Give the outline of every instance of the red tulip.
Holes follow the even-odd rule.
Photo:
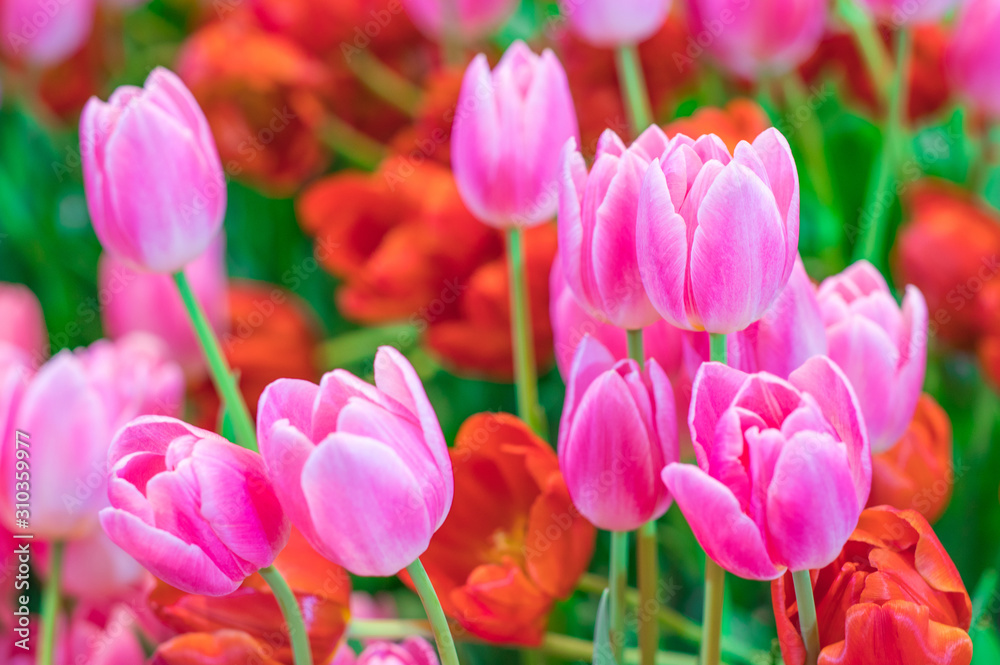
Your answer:
[[[213,633],[190,633],[181,635],[161,644],[153,655],[149,665],[248,665],[283,665],[282,661],[273,659],[268,648],[249,635],[238,631],[224,630]]]
[[[740,141],[752,142],[757,136],[771,126],[771,122],[762,107],[753,100],[745,98],[736,98],[727,103],[725,107],[701,107],[690,116],[676,119],[663,127],[668,137],[672,138],[678,134],[684,134],[688,136],[699,136],[710,133],[719,136],[730,151],[734,151]]]

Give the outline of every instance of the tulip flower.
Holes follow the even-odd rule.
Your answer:
[[[702,106],[689,116],[676,119],[662,128],[670,139],[679,134],[691,136],[699,136],[712,133],[722,139],[730,151],[735,150],[740,141],[751,141],[771,126],[770,120],[763,108],[756,102],[748,98],[734,98],[723,107]]]
[[[453,35],[467,42],[477,40],[489,35],[502,25],[515,11],[518,3],[514,0],[402,0],[402,4],[410,18],[420,31],[432,39],[440,39]]]
[[[1000,28],[1000,3],[995,0],[966,0],[961,6],[952,36],[948,54],[949,75],[957,90],[978,109],[995,118],[1000,115],[1000,77],[997,65],[1000,54],[1000,48],[992,37]]]
[[[926,302],[917,287],[908,286],[900,309],[880,273],[868,261],[859,261],[840,274],[824,280],[819,288],[818,297],[828,337],[830,358],[837,363],[851,382],[862,406],[873,453],[885,451],[902,436],[914,413],[922,388],[926,364],[928,319]]]
[[[62,595],[89,602],[106,604],[111,601],[133,603],[141,598],[152,586],[153,578],[141,564],[110,540],[102,530],[98,529],[83,538],[71,541],[65,544],[60,575],[60,588]],[[47,546],[39,558],[39,571],[44,573],[44,579],[49,580],[51,560]]]
[[[916,2],[909,0],[859,0],[860,4],[864,7],[879,21],[899,27],[922,23],[931,23],[939,20],[953,7],[957,5],[960,0],[923,0]]]
[[[261,397],[257,417],[260,448],[278,495],[289,518],[319,554],[361,576],[392,576],[416,560],[427,548],[433,533],[441,527],[451,507],[454,488],[451,463],[438,420],[412,365],[395,349],[381,346],[375,358],[375,387],[341,369],[325,374],[319,386],[307,381],[283,379],[270,384]]]
[[[286,665],[280,661],[274,659],[273,654],[267,646],[245,633],[233,630],[223,630],[213,633],[187,633],[174,637],[158,646],[148,665],[241,665],[251,663],[255,665]]]
[[[145,87],[121,86],[106,103],[92,97],[83,110],[80,123],[83,175],[91,221],[104,249],[136,267],[156,272],[175,273],[201,254],[220,231],[226,206],[226,187],[220,159],[205,116],[184,84],[167,69],[155,68],[146,80]]]
[[[548,618],[556,601],[569,596],[591,560],[596,530],[574,508],[555,453],[518,418],[505,414],[477,414],[465,421],[450,452],[455,472],[455,502],[447,520],[434,537],[422,560],[442,602],[445,613],[473,635],[491,642],[538,646],[543,640]]]
[[[3,506],[3,518],[13,526],[15,495],[15,428],[29,434],[32,491],[31,528],[36,537],[50,542],[83,538],[97,530],[97,512],[107,504],[107,454],[116,430],[139,414],[177,414],[183,401],[183,375],[176,365],[166,360],[166,353],[158,339],[136,333],[114,343],[104,340],[74,352],[64,350],[54,356],[27,382],[20,378],[11,390],[0,390],[0,414],[8,414],[0,444],[0,502]]]
[[[726,570],[749,579],[767,580],[779,577],[788,569],[798,571],[822,567],[834,560],[849,537],[868,498],[871,481],[870,449],[860,408],[848,380],[832,361],[823,356],[809,359],[785,380],[766,373],[748,374],[719,363],[704,363],[696,376],[689,423],[698,465],[671,463],[663,472],[663,479],[707,555]]]
[[[425,639],[418,637],[410,637],[397,644],[379,640],[365,647],[361,654],[355,656],[349,645],[344,644],[333,661],[331,665],[439,665],[440,661],[432,646]]]
[[[967,632],[972,618],[972,603],[955,565],[925,519],[915,511],[882,506],[868,509],[861,514],[858,526],[835,561],[812,573],[821,647],[818,665],[911,665],[919,662],[943,665],[969,665],[973,647]],[[790,574],[772,582],[772,598],[782,655],[786,665],[805,665],[805,649],[796,626],[798,620]]]
[[[112,506],[101,511],[100,522],[110,539],[159,578],[183,590],[210,596],[230,594],[251,574],[270,565],[288,541],[289,525],[280,507],[260,456],[208,431],[196,428],[173,418],[145,416],[131,422],[117,434],[109,452],[110,478],[107,494]]]
[[[799,228],[799,184],[795,164],[787,141],[776,129],[767,129],[750,144],[740,143],[732,156],[718,137],[709,134],[695,141],[683,135],[674,136],[664,154],[649,166],[639,197],[637,231],[638,264],[645,291],[656,310],[671,324],[683,329],[726,334],[743,329],[761,317],[785,287],[796,259]]]
[[[594,164],[589,174],[583,156],[577,149],[575,139],[569,140],[564,148],[559,200],[559,243],[566,280],[575,296],[591,315],[625,329],[641,329],[661,319],[643,287],[636,247],[636,230],[640,193],[649,164],[667,149],[668,141],[662,130],[652,125],[628,149],[614,131],[607,130],[599,140]]]
[[[826,355],[828,349],[826,331],[816,293],[816,289],[805,270],[802,260],[798,258],[785,288],[771,306],[760,319],[743,330],[727,337],[728,361],[730,365],[748,373],[753,373],[765,371],[785,379],[812,356]]]
[[[138,636],[126,627],[133,625],[136,619],[135,607],[125,604],[87,604],[77,605],[67,621],[60,620],[56,634],[52,659],[52,665],[134,665],[144,662],[145,655]],[[7,652],[3,641],[8,635],[0,639],[0,655],[6,665],[35,665],[39,662],[38,649],[33,632],[29,651],[25,651],[22,647],[11,645]],[[32,618],[33,625],[39,618]]]
[[[614,47],[625,44],[633,44],[644,41],[657,32],[666,20],[670,10],[671,0],[626,0],[622,3],[611,0],[571,0],[565,4],[567,18],[573,30],[586,41],[597,46]]]
[[[665,514],[671,499],[658,478],[665,465],[677,461],[679,454],[673,389],[664,371],[655,359],[649,359],[642,369],[633,359],[618,360],[597,340],[587,336],[578,347],[567,387],[566,401],[559,429],[559,462],[574,504],[587,519],[600,528],[620,532],[631,531]]]
[[[4,52],[13,59],[26,61],[33,65],[43,67],[56,64],[66,59],[84,45],[91,33],[97,8],[97,0],[77,0],[53,3],[45,0],[6,0],[0,4],[0,33]]]
[[[689,0],[687,4],[691,35],[690,44],[701,47],[702,43],[722,65],[737,75],[748,79],[785,74],[799,66],[814,52],[822,37],[827,23],[828,2],[823,0]]]
[[[901,509],[916,509],[932,524],[941,516],[949,504],[955,479],[953,464],[953,442],[951,425],[947,412],[926,392],[920,398],[913,418],[903,436],[888,450],[873,456],[872,467],[872,488],[868,503],[870,507],[886,504]]]
[[[458,103],[451,137],[452,165],[461,196],[467,207],[480,221],[499,228],[534,226],[551,218],[555,213],[558,202],[557,184],[560,168],[560,152],[569,137],[579,139],[578,123],[565,72],[553,52],[545,50],[540,57],[520,40],[508,48],[494,70],[490,70],[486,55],[478,54],[466,71]]]
[[[21,284],[0,283],[0,319],[5,323],[0,331],[0,342],[5,342],[21,349],[33,359],[42,360],[48,351],[48,338],[41,306],[37,298],[31,290]]]
[[[134,331],[141,331],[154,335],[163,341],[172,359],[182,366],[188,376],[197,377],[205,373],[205,357],[191,325],[190,318],[172,279],[167,275],[134,270],[130,265],[113,254],[104,253],[98,263],[98,283],[102,299],[101,315],[105,333],[112,338],[118,338]],[[188,264],[184,271],[195,295],[209,319],[217,335],[222,335],[228,328],[227,284],[224,237],[220,235],[203,254]]]

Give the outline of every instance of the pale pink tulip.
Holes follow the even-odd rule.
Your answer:
[[[138,602],[154,583],[152,576],[140,563],[111,541],[100,528],[85,537],[65,543],[60,581],[60,587],[62,595],[89,602],[105,605],[114,602]],[[40,572],[48,579],[49,567],[48,551],[44,551],[38,559]]]
[[[658,478],[664,467],[679,458],[674,394],[669,380],[655,359],[648,360],[643,369],[633,360],[618,360],[594,338],[586,337],[578,348],[567,385],[566,399],[559,430],[559,463],[574,504],[583,516],[599,528],[614,531],[629,531],[665,514],[671,498]]]
[[[763,315],[787,283],[796,259],[799,230],[799,183],[795,164],[786,139],[773,127],[760,134],[751,145],[742,141],[732,155],[718,137],[708,134],[695,141],[679,133],[672,139],[665,153],[648,168],[639,198],[637,233],[638,264],[647,296],[664,319],[678,328],[728,334],[744,329]]]
[[[454,491],[454,479],[448,451],[438,420],[413,367],[397,350],[382,346],[375,357],[375,387],[341,369],[325,374],[319,386],[304,380],[282,379],[268,386],[259,400],[257,421],[260,449],[285,511],[291,520],[320,554],[359,576],[393,576],[424,552],[450,510]]]
[[[124,604],[117,604],[107,607],[84,604],[75,607],[68,622],[61,617],[57,622],[52,665],[137,665],[146,661],[142,645],[135,632],[138,614],[135,607]],[[0,638],[0,654],[5,655],[4,665],[36,665],[38,658],[39,635],[35,632],[41,618],[31,617],[32,633],[28,652],[15,645],[5,647]]]
[[[948,71],[953,85],[976,109],[986,113],[994,119],[1000,117],[1000,39],[996,39],[1000,31],[1000,0],[966,0],[960,10],[951,38],[948,55]]]
[[[236,590],[249,575],[270,565],[286,544],[291,530],[268,478],[262,457],[217,435],[172,418],[148,416],[135,419],[118,433],[109,453],[110,479],[107,493],[112,506],[101,511],[100,523],[111,540],[165,582],[190,593],[220,597]]]
[[[201,254],[215,238],[222,225],[226,204],[226,185],[221,163],[207,120],[190,92],[173,72],[157,67],[146,80],[145,87],[120,86],[106,103],[92,97],[83,110],[80,122],[80,137],[84,180],[92,224],[105,250],[142,269],[167,273],[176,272]]]
[[[472,41],[488,36],[509,19],[517,7],[517,0],[402,0],[403,6],[413,22],[424,34],[433,39],[447,38],[449,31],[464,41]]]
[[[841,368],[852,384],[863,409],[873,454],[889,449],[902,436],[913,417],[922,390],[926,366],[928,327],[927,305],[921,291],[912,285],[906,288],[902,308],[897,304],[881,274],[868,261],[860,261],[847,268],[843,273],[829,278],[820,285],[818,295],[829,342],[829,355]]]
[[[921,23],[929,23],[938,21],[953,7],[959,4],[959,0],[859,0],[860,4],[864,7],[879,21],[898,27]]]
[[[741,577],[763,580],[775,579],[788,570],[820,569],[835,559],[855,527],[869,494],[871,482],[871,456],[863,418],[857,399],[844,374],[826,357],[813,357],[791,374],[787,381],[766,373],[748,374],[719,363],[705,363],[696,378],[689,422],[698,464],[671,464],[663,471],[663,479],[708,556],[725,569]]]
[[[699,56],[704,46],[724,66],[737,75],[751,79],[785,74],[795,69],[813,54],[823,35],[827,22],[829,0],[688,0],[687,4],[691,35],[688,49],[682,57],[693,59]]]
[[[562,4],[573,31],[590,43],[597,46],[612,47],[645,41],[662,27],[669,13],[672,0],[566,0]]]
[[[3,323],[0,333],[0,342],[7,342],[25,351],[31,358],[40,361],[48,354],[48,338],[41,306],[37,298],[31,290],[21,284],[0,283],[0,319]]]
[[[5,53],[14,59],[21,60],[43,67],[59,63],[80,49],[89,38],[92,30],[96,11],[97,0],[3,0],[0,4],[0,42]]]
[[[466,70],[455,115],[451,139],[452,166],[461,197],[471,212],[480,220],[495,227],[533,226],[552,218],[558,205],[558,182],[562,147],[571,136],[579,140],[578,122],[565,71],[552,51],[546,49],[540,57],[520,40],[509,47],[492,73],[485,55],[479,54]]]

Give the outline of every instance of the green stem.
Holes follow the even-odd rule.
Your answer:
[[[610,602],[611,640],[614,662],[620,665],[623,661],[623,655],[626,641],[625,624],[626,591],[628,587],[628,532],[611,532],[610,573],[609,578]]]
[[[701,665],[719,665],[721,657],[721,630],[725,580],[725,571],[706,554],[704,602],[702,632]],[[726,335],[713,333],[710,336],[710,361],[726,364],[727,360]]]
[[[356,54],[345,58],[346,63],[361,83],[377,96],[411,118],[416,115],[422,99],[422,93],[419,87],[395,71],[376,57],[365,51],[360,51]]]
[[[235,377],[203,309],[197,300],[183,271],[178,271],[173,277],[208,363],[211,376],[216,389],[231,417],[238,444],[253,451],[257,450],[255,427],[246,403],[240,391]]]
[[[310,644],[299,605],[293,592],[279,571],[273,565],[258,571],[270,587],[280,607],[288,629],[290,642],[292,646],[295,665],[312,665],[313,661]]]
[[[799,118],[799,109],[806,109],[807,113],[804,121],[799,129],[801,133],[799,144],[802,148],[811,182],[818,199],[824,207],[831,208],[835,205],[835,197],[831,176],[823,146],[823,130],[815,111],[810,104],[807,92],[797,72],[793,71],[783,78],[783,86],[789,113],[792,117]]]
[[[710,334],[710,360],[714,362],[727,363],[727,351],[726,336],[723,334],[714,334]]]
[[[331,114],[325,117],[319,132],[319,136],[323,143],[335,152],[358,167],[367,170],[372,171],[377,168],[388,153],[388,149],[382,144],[368,136],[340,118]]]
[[[454,640],[446,617],[432,583],[419,559],[418,559],[406,568],[420,597],[428,617],[441,659],[442,665],[459,665],[459,661]]]
[[[623,98],[627,109],[634,134],[637,138],[653,121],[653,113],[650,104],[650,100],[638,50],[635,44],[627,44],[619,47],[616,52],[616,65]]]
[[[908,29],[902,28],[897,35],[897,62],[890,93],[890,108],[886,119],[877,182],[864,206],[870,219],[861,221],[862,237],[855,249],[855,260],[866,259],[878,267],[883,267],[886,239],[885,221],[894,199],[892,190],[900,148],[900,139],[903,128],[908,91],[906,83],[912,36]]]
[[[544,417],[538,401],[538,391],[530,305],[527,284],[523,242],[523,231],[519,227],[513,226],[507,229],[507,246],[510,289],[511,333],[513,342],[515,378],[519,416],[539,435],[546,437]]]
[[[820,649],[820,645],[815,604],[809,569],[792,572],[800,629],[806,649],[806,665],[816,665]]]
[[[48,583],[45,587],[42,603],[42,639],[39,652],[39,665],[52,665],[55,642],[56,620],[59,613],[60,601],[60,589],[64,549],[64,543],[57,541],[52,544],[50,552],[49,573]]]
[[[872,80],[875,93],[883,109],[887,101],[887,93],[890,85],[892,65],[887,49],[871,16],[863,9],[857,5],[855,0],[837,0],[836,6],[837,12],[851,30]]]

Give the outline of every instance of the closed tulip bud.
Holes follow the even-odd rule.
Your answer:
[[[270,384],[260,398],[257,417],[260,449],[287,515],[318,553],[360,576],[392,576],[417,559],[427,549],[432,535],[443,523],[450,509],[454,492],[452,466],[441,428],[419,378],[411,364],[395,349],[381,346],[375,358],[375,387],[341,369],[325,374],[319,386],[307,381],[283,379]]]
[[[182,590],[209,596],[225,595],[237,589],[249,575],[270,565],[288,541],[290,528],[277,499],[261,457],[217,435],[172,418],[149,416],[135,419],[119,432],[109,451],[110,480],[107,493],[112,506],[101,511],[100,523],[111,540],[162,580]]]
[[[777,578],[788,569],[795,571],[821,567],[834,560],[849,537],[868,498],[871,482],[871,458],[863,417],[852,389],[843,373],[826,357],[813,357],[790,375],[787,381],[766,373],[748,374],[719,363],[704,363],[696,376],[689,420],[698,465],[670,464],[662,477],[707,555],[725,569],[743,578],[764,580]]]
[[[504,23],[513,14],[517,7],[517,0],[402,0],[403,6],[410,18],[420,31],[431,38],[438,39],[448,37],[450,33],[466,42],[480,39],[489,35]]]
[[[595,46],[613,47],[626,44],[633,44],[644,41],[657,32],[666,21],[672,0],[570,0],[566,4],[566,14],[573,31]]]
[[[21,284],[0,283],[0,319],[5,323],[0,331],[0,342],[7,342],[21,349],[32,358],[41,360],[48,352],[48,338],[41,306],[37,298],[31,290]]]
[[[785,287],[796,261],[799,230],[799,184],[796,168],[788,143],[776,129],[767,129],[750,144],[741,141],[732,155],[716,135],[704,135],[696,141],[680,134],[671,139],[667,150],[647,169],[638,204],[637,242],[639,270],[649,299],[664,319],[679,328],[725,334],[744,329],[762,316]]]
[[[913,415],[922,389],[926,365],[928,322],[927,306],[921,293],[916,287],[908,285],[901,309],[897,304],[881,274],[867,261],[859,261],[840,274],[829,278],[820,285],[818,297],[827,331],[830,358],[837,363],[851,382],[862,406],[873,453],[879,453],[891,447],[903,434]]]
[[[728,361],[730,365],[748,373],[765,372],[787,379],[789,375],[811,357],[827,354],[828,347],[825,327],[816,294],[816,289],[805,270],[802,261],[798,259],[786,286],[772,305],[759,320],[741,331],[727,337]]]
[[[851,537],[833,562],[811,573],[819,630],[820,651],[817,665],[968,665],[973,657],[973,644],[968,634],[973,612],[971,600],[956,567],[928,523],[917,511],[883,506],[865,509]],[[798,613],[790,574],[772,582],[772,600],[783,661],[787,665],[806,665],[806,650],[798,629]]]
[[[5,53],[13,59],[28,62],[34,65],[43,67],[57,64],[74,54],[90,37],[97,8],[97,0],[74,0],[70,2],[52,2],[48,0],[4,0],[0,5],[0,42]]]
[[[663,369],[651,358],[642,369],[633,359],[618,360],[598,341],[587,336],[578,348],[568,382],[566,401],[559,430],[559,462],[574,504],[583,516],[599,528],[611,531],[629,531],[663,515],[670,504],[670,497],[658,477],[664,467],[679,458],[677,425],[673,389]]]
[[[468,67],[462,84],[451,137],[452,166],[461,197],[471,212],[483,222],[499,228],[533,226],[551,218],[557,209],[561,149],[569,137],[579,139],[578,123],[565,71],[552,51],[547,50],[538,56],[520,40],[508,48],[495,69],[491,71],[485,55],[479,54]]]
[[[931,23],[939,20],[953,7],[957,4],[959,0],[859,0],[860,4],[864,7],[879,21],[897,27],[923,23]]]
[[[996,0],[967,0],[962,7],[952,35],[948,55],[948,71],[955,88],[979,110],[995,118],[1000,116],[1000,42],[994,37],[1000,30],[1000,3]]]
[[[692,44],[705,42],[709,51],[729,70],[742,77],[753,79],[766,75],[782,75],[796,68],[812,55],[822,38],[827,22],[828,2],[824,0],[687,0]]]
[[[206,249],[221,229],[226,205],[226,184],[218,152],[205,117],[190,92],[172,72],[158,67],[147,78],[144,89],[125,85],[115,90],[107,104],[93,97],[84,108],[80,122],[83,174],[92,224],[103,248],[135,266],[149,271],[171,273],[180,270]]]
[[[640,274],[636,246],[636,231],[640,192],[647,169],[668,148],[668,139],[658,127],[650,126],[628,149],[614,131],[606,130],[599,140],[594,164],[588,175],[585,161],[572,138],[564,147],[559,199],[559,246],[567,282],[577,299],[591,315],[626,329],[642,329],[661,318],[647,296]]]

